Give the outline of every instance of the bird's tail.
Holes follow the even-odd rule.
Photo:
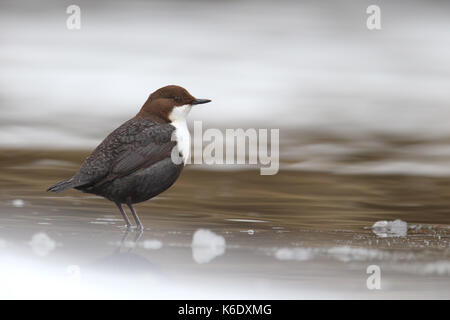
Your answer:
[[[74,180],[75,179],[71,178],[70,179],[59,182],[51,186],[46,190],[49,191],[57,193],[64,191],[75,186]]]

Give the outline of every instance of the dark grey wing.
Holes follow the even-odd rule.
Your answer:
[[[108,181],[111,181],[119,177],[126,176],[140,169],[148,167],[166,158],[171,156],[172,149],[176,145],[176,141],[171,141],[171,133],[174,129],[164,128],[155,128],[154,131],[159,133],[157,140],[151,135],[143,144],[138,147],[129,149],[121,153],[114,162],[107,176],[95,185],[98,186]]]
[[[138,118],[133,118],[125,123],[110,134],[92,153],[84,162],[81,167],[79,172],[72,178],[76,181],[76,187],[81,189],[113,180],[117,177],[129,174],[147,165],[150,165],[171,154],[172,147],[176,145],[176,141],[171,141],[172,135],[175,128],[169,124],[153,123],[144,119]]]

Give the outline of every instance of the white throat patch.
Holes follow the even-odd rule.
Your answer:
[[[187,126],[186,118],[190,111],[192,107],[191,105],[182,105],[184,106],[174,107],[172,113],[168,117],[172,124],[175,128],[175,139],[176,137],[178,151],[182,154],[184,165],[187,161],[190,155],[191,139],[190,133]]]

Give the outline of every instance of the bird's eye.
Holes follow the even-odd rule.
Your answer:
[[[181,102],[181,98],[177,96],[176,96],[172,99],[174,99],[174,101],[178,103]]]

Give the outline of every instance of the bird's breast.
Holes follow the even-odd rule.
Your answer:
[[[177,146],[178,150],[181,154],[183,159],[183,163],[186,164],[190,154],[191,138],[190,133],[188,129],[186,120],[176,120],[171,123],[171,125],[175,127],[174,136],[177,143]]]

